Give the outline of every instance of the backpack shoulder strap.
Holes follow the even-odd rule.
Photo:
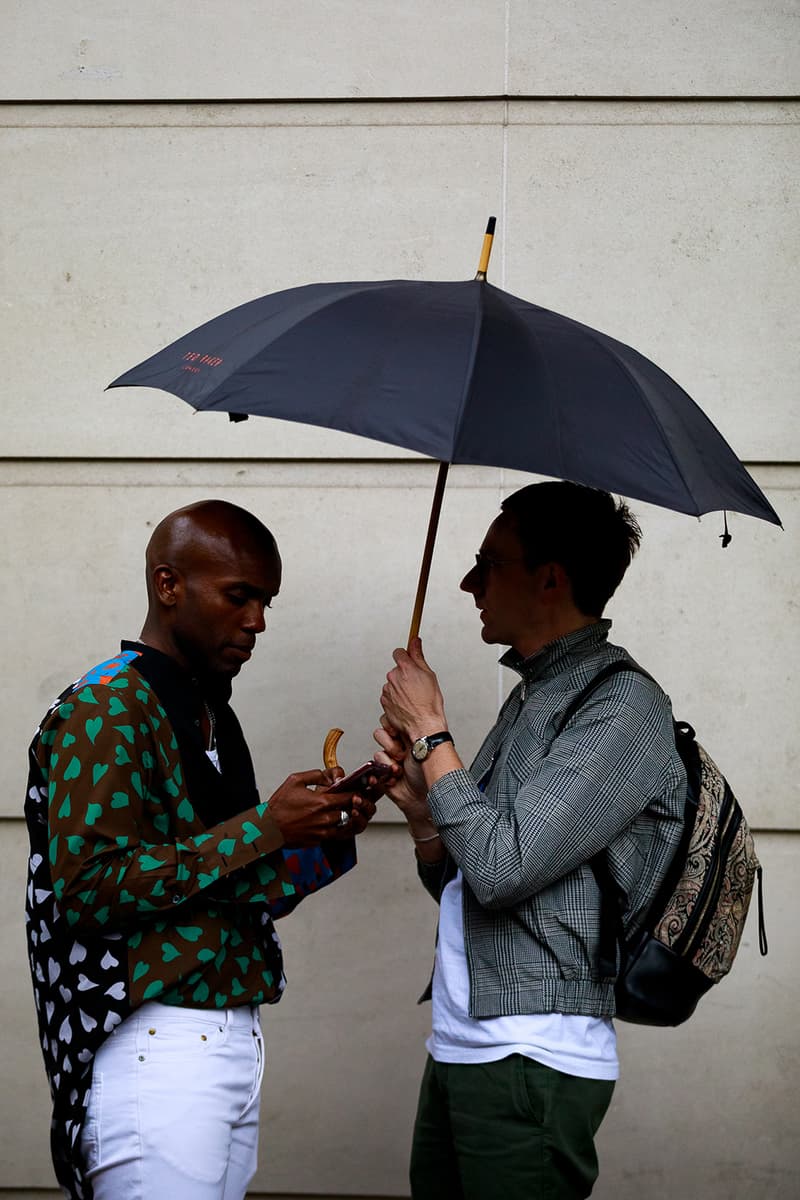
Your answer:
[[[624,671],[628,671],[642,675],[654,681],[652,676],[632,659],[627,658],[612,662],[601,668],[579,693],[574,696],[560,717],[557,733],[561,732],[569,721],[584,704],[599,686],[608,679]]]
[[[601,850],[588,861],[601,894],[599,953],[599,971],[602,979],[614,979],[617,973],[617,947],[624,944],[624,931],[622,919],[623,893],[611,874],[606,850]],[[652,676],[629,657],[609,663],[598,672],[570,702],[562,714],[558,723],[557,734],[561,732],[569,721],[603,682],[624,671],[628,671],[643,675],[652,680]]]

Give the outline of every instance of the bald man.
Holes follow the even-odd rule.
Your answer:
[[[146,551],[147,616],[138,642],[123,642],[120,653],[88,671],[53,703],[32,743],[26,810],[31,847],[26,913],[28,944],[41,1041],[53,1099],[52,1154],[58,1180],[72,1200],[241,1200],[256,1166],[259,1096],[264,1060],[257,1006],[279,1000],[285,983],[274,920],[355,864],[354,840],[376,809],[371,798],[326,793],[337,773],[311,769],[292,774],[265,801],[260,798],[247,745],[229,702],[232,681],[249,659],[281,583],[281,560],[272,534],[252,513],[213,499],[172,512],[156,527]]]

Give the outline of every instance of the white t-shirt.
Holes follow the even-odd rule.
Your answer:
[[[493,1061],[518,1053],[565,1073],[589,1079],[617,1080],[619,1072],[614,1025],[610,1019],[555,1013],[518,1015],[479,1019],[469,1017],[469,974],[464,944],[462,905],[463,880],[461,870],[445,888],[441,898],[438,941],[433,982],[432,1034],[425,1045],[433,1059],[445,1063],[477,1063]]]

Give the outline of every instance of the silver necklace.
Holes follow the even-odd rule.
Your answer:
[[[204,709],[209,723],[209,738],[207,751],[211,751],[215,749],[216,745],[216,727],[215,716],[211,708],[207,702],[203,700]]]
[[[209,760],[218,772],[221,774],[221,768],[216,743],[216,725],[214,713],[208,703],[204,699],[203,703],[209,724],[209,741],[208,746],[205,752]]]

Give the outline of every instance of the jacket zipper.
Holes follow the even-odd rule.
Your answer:
[[[506,723],[506,727],[501,741],[496,746],[486,767],[476,784],[483,793],[494,770],[495,766],[500,754],[514,730],[527,698],[528,681],[522,680],[517,709],[512,719]]]

